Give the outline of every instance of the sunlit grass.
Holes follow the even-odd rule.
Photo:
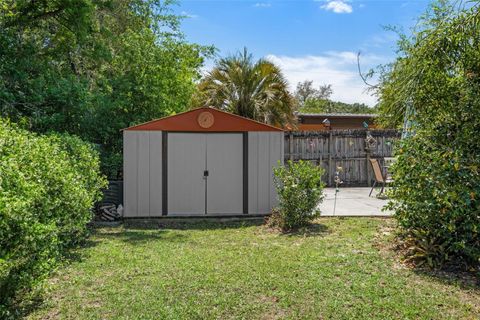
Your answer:
[[[480,318],[480,294],[477,287],[465,288],[454,282],[449,284],[442,280],[408,270],[400,265],[391,251],[380,249],[392,236],[382,230],[393,221],[373,218],[323,218],[306,231],[290,235],[281,235],[256,224],[244,222],[227,224],[205,223],[172,226],[159,229],[136,229],[110,228],[98,229],[87,247],[79,250],[80,259],[59,270],[51,280],[43,305],[30,316],[34,318],[132,319],[274,319],[278,318],[299,319],[474,319]]]

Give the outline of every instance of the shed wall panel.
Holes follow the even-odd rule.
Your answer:
[[[278,206],[278,199],[274,183],[274,179],[273,168],[278,167],[279,163],[283,164],[283,145],[284,139],[283,135],[276,133],[269,133],[270,137],[270,151],[269,155],[270,157],[269,161],[271,170],[269,179],[270,185],[270,208],[274,208],[274,207]]]
[[[265,214],[270,213],[272,208],[277,205],[277,197],[274,185],[273,176],[273,168],[278,166],[278,161],[283,162],[283,134],[274,132],[249,132],[249,214]]]
[[[137,205],[138,201],[137,194],[137,184],[138,178],[137,174],[138,162],[138,147],[137,138],[139,133],[134,131],[124,131],[123,134],[124,170],[124,217],[133,217],[137,216]]]
[[[249,132],[248,135],[248,198],[248,213],[258,213],[258,178],[258,159],[257,154],[258,150],[259,132]]]
[[[154,131],[149,133],[150,137],[149,143],[150,155],[149,165],[150,163],[150,185],[149,189],[150,209],[150,217],[162,216],[162,131]]]
[[[257,213],[268,213],[270,210],[270,181],[269,177],[271,172],[270,163],[270,158],[269,154],[270,150],[270,134],[263,134],[259,133],[259,143],[257,152],[258,162],[257,164],[258,168],[257,182],[258,186],[258,202]]]
[[[150,214],[150,141],[150,132],[138,132],[138,174],[137,191],[138,203],[137,208],[138,216],[144,217],[148,217]]]

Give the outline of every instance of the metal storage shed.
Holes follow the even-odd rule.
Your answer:
[[[124,145],[124,217],[199,216],[220,216],[268,214],[277,203],[277,198],[273,182],[273,168],[283,161],[283,151],[284,135],[281,129],[212,108],[201,108],[127,128],[123,131]]]

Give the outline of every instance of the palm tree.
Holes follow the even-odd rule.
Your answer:
[[[210,106],[242,116],[270,124],[283,126],[293,123],[294,117],[295,99],[289,92],[287,82],[278,66],[267,60],[263,59],[254,62],[251,54],[244,49],[243,53],[238,53],[218,61],[216,66],[199,82],[199,94],[198,101],[205,106]]]

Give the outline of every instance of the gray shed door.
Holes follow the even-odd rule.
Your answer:
[[[207,214],[241,214],[243,210],[243,138],[242,134],[229,134],[207,134],[207,168],[209,172],[207,179]]]
[[[168,214],[177,215],[214,214],[241,214],[243,210],[243,134],[229,133],[210,133],[206,134],[200,133],[168,133],[168,150],[167,154],[168,160]],[[208,175],[204,175],[208,171]]]
[[[206,167],[206,136],[202,134],[178,133],[169,133],[168,136],[167,164],[168,168],[168,175],[167,179],[168,187],[168,213],[173,214],[182,215],[203,214],[205,206],[205,197],[206,187],[203,175]]]

